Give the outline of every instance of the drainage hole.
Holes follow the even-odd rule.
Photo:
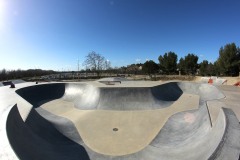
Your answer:
[[[113,128],[113,131],[118,131],[118,128]]]

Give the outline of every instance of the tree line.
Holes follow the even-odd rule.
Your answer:
[[[7,71],[6,69],[2,69],[0,72],[0,81],[4,81],[13,79],[17,79],[27,77],[44,76],[44,75],[55,74],[56,72],[52,70],[45,70],[37,69],[21,70],[22,69],[15,70],[11,70]]]
[[[158,64],[151,60],[144,63],[142,68],[145,73],[149,74],[149,75],[158,73],[170,75],[171,74],[178,74],[179,72],[184,75],[194,75],[197,73],[202,76],[237,76],[239,75],[240,67],[240,48],[235,45],[237,44],[233,43],[229,43],[231,44],[226,44],[225,46],[220,48],[219,52],[219,56],[217,60],[214,62],[209,62],[208,60],[204,60],[200,63],[198,63],[198,61],[199,57],[195,54],[191,53],[187,54],[185,57],[181,57],[178,62],[178,57],[176,53],[172,52],[165,53],[164,55],[160,55],[158,58],[159,62]]]
[[[190,53],[183,57],[181,57],[178,61],[178,57],[176,53],[171,51],[159,56],[158,59],[158,63],[156,63],[152,60],[149,60],[144,63],[132,64],[127,66],[117,67],[112,67],[110,61],[100,54],[99,54],[94,51],[90,52],[85,58],[83,65],[86,67],[85,70],[81,70],[81,72],[95,72],[100,77],[101,73],[126,74],[147,74],[149,75],[154,74],[175,75],[180,73],[183,75],[193,75],[197,74],[203,76],[235,76],[239,75],[240,67],[240,48],[234,43],[229,43],[219,49],[219,55],[218,59],[214,62],[210,62],[207,60],[203,60],[202,62],[198,63],[199,58],[196,54]],[[58,73],[58,72],[51,70],[32,69],[26,70],[22,70],[20,69],[7,71],[5,68],[0,71],[0,81],[15,79],[26,77],[30,77],[41,76]]]
[[[178,55],[174,52],[171,51],[159,56],[158,59],[158,63],[156,63],[152,60],[148,60],[143,64],[132,64],[127,66],[123,66],[119,68],[112,68],[110,62],[106,63],[106,59],[101,55],[93,51],[88,54],[85,61],[82,65],[85,65],[88,70],[94,71],[100,75],[103,71],[127,74],[149,74],[147,75],[156,74],[175,75],[179,73],[183,75],[195,75],[197,74],[203,76],[235,76],[239,75],[240,67],[240,48],[234,43],[229,43],[219,49],[219,55],[218,59],[214,62],[210,62],[207,60],[203,60],[202,62],[198,63],[199,58],[196,54],[192,53],[188,53],[185,57],[181,57],[178,62]]]

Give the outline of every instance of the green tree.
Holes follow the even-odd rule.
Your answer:
[[[158,59],[159,60],[160,68],[162,71],[168,74],[173,73],[175,73],[177,69],[177,62],[178,58],[176,54],[173,52],[170,52],[166,53],[162,56],[161,54]]]
[[[199,65],[200,65],[199,71],[200,69],[200,75],[205,76],[208,74],[208,66],[209,64],[207,60],[203,60]]]
[[[0,72],[0,80],[6,80],[7,78],[7,73],[6,69],[2,69]]]
[[[139,66],[135,64],[130,64],[132,65],[128,65],[126,69],[126,72],[129,74],[137,74],[139,70]]]
[[[178,65],[178,70],[181,71],[181,74],[185,74],[185,62],[183,58],[180,58]]]
[[[235,43],[229,43],[231,44],[226,44],[225,46],[220,48],[219,53],[219,57],[217,61],[217,65],[219,69],[221,74],[224,75],[237,75],[239,72],[240,60],[240,56],[239,49],[240,48],[236,47]]]
[[[148,61],[147,61],[143,64],[142,68],[143,72],[151,76],[151,74],[154,74],[158,72],[159,68],[158,63],[157,65],[154,61],[150,60]]]
[[[208,66],[207,71],[208,69],[207,74],[210,76],[218,76],[219,74],[218,75],[218,70],[216,64],[217,63],[209,63]]]
[[[198,58],[198,56],[194,54],[190,54],[190,52],[188,55],[183,58],[180,58],[178,66],[180,71],[183,73],[190,74],[195,74],[198,67],[198,62],[197,64]]]

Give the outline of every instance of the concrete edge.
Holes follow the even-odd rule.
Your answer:
[[[226,121],[226,126],[224,134],[222,139],[215,151],[209,158],[208,160],[225,160],[229,159],[233,160],[237,160],[239,159],[240,149],[240,140],[239,142],[240,136],[240,125],[236,116],[232,110],[227,108],[222,108],[222,110],[224,113]]]

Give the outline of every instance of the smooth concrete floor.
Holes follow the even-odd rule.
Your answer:
[[[49,102],[41,106],[44,109],[56,115],[61,116],[70,120],[74,123],[85,144],[90,148],[96,152],[107,155],[111,155],[116,156],[125,155],[137,152],[146,147],[156,136],[167,121],[169,117],[176,113],[191,110],[198,109],[199,103],[199,96],[191,94],[182,94],[177,101],[176,101],[169,107],[155,110],[129,111],[121,111],[99,110],[80,110],[74,107],[74,104],[60,99]]]
[[[0,126],[0,137],[2,137],[2,140],[0,144],[0,159],[18,159],[12,150],[8,142],[5,129],[5,125],[7,116],[10,109],[16,102],[25,104],[19,106],[30,106],[27,102],[22,100],[22,98],[17,98],[18,97],[15,92],[15,90],[24,87],[33,85],[36,83],[23,83],[25,84],[20,84],[16,85],[16,89],[9,89],[9,86],[4,87],[0,87],[0,102],[1,106],[0,111],[0,121],[1,119]],[[240,87],[224,85],[222,86],[218,86],[219,89],[225,94],[226,98],[219,101],[225,102],[223,103],[227,104],[223,107],[227,107],[232,109],[235,113],[238,118],[239,121],[240,119]],[[112,129],[117,125],[112,125],[114,126],[109,126],[111,129],[111,132],[115,133]],[[27,116],[28,111],[22,111],[23,114],[20,115],[24,115],[25,112]],[[22,116],[23,120],[26,116]],[[119,85],[115,85],[116,88]],[[16,98],[20,99],[16,101]],[[102,87],[102,84],[98,84],[101,85]],[[120,129],[120,128],[121,127],[117,128]]]
[[[219,85],[221,86],[217,86],[220,90],[220,92],[221,90],[226,97],[224,98],[226,99],[221,99],[220,101],[224,103],[225,103],[224,107],[232,109],[236,115],[239,121],[240,121],[240,87],[227,85]]]

